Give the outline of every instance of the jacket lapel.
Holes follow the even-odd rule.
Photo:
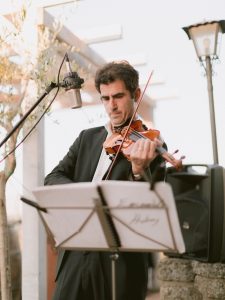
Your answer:
[[[101,128],[100,132],[96,132],[93,137],[92,149],[91,149],[90,153],[94,153],[96,155],[93,155],[91,162],[91,174],[94,174],[100,157],[103,148],[102,146],[106,138],[107,134],[107,132],[104,127],[101,127]]]

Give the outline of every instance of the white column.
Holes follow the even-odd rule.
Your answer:
[[[39,216],[35,208],[31,207],[27,204],[23,204],[22,215],[22,300],[43,300],[47,299],[47,263],[46,235]],[[23,177],[24,191],[23,195],[29,199],[33,200],[30,191],[38,186],[43,185],[44,171],[44,122],[41,122],[23,145]]]

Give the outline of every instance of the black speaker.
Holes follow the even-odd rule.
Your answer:
[[[167,254],[170,256],[177,256],[205,262],[225,262],[225,170],[222,166],[214,165],[192,164],[194,165],[184,165],[182,171],[178,171],[172,167],[167,168],[167,173],[166,180],[171,186],[173,191],[178,214],[185,245],[186,249],[185,253],[181,255]]]

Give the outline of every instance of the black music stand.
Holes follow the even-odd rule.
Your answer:
[[[37,202],[29,204],[37,208],[50,239],[56,248],[92,251],[108,251],[112,253],[111,257],[112,265],[112,299],[116,300],[116,262],[120,252],[125,251],[145,252],[154,251],[172,252],[181,253],[185,252],[185,248],[178,217],[175,203],[170,185],[164,182],[155,183],[154,190],[149,190],[149,184],[145,182],[109,181],[103,181],[100,183],[78,183],[40,187],[32,191]]]

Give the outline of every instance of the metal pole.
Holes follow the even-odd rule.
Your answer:
[[[214,104],[213,90],[212,77],[212,67],[211,60],[209,56],[206,56],[206,67],[207,85],[208,89],[209,105],[210,112],[211,130],[212,142],[213,152],[214,164],[218,164],[219,163],[218,156],[217,142],[216,129],[215,115]]]
[[[111,265],[112,271],[111,269],[112,273],[112,300],[116,300],[116,261],[117,261],[119,257],[118,253],[115,253],[111,254]]]

